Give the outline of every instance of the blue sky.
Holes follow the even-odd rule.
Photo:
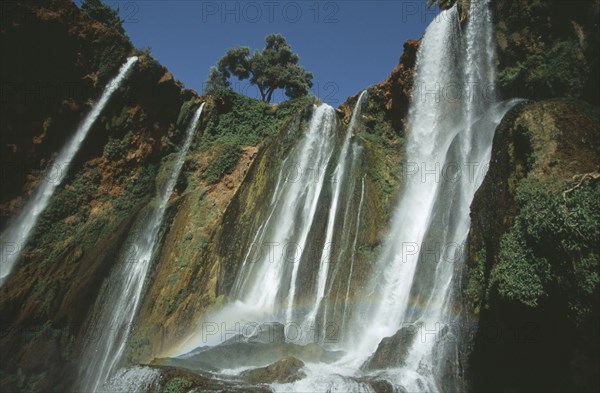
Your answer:
[[[260,49],[264,48],[264,37],[271,33],[282,33],[301,58],[300,63],[314,75],[312,93],[335,107],[348,97],[368,86],[386,78],[398,62],[405,39],[421,37],[426,27],[438,11],[425,8],[426,0],[398,0],[318,1],[312,0],[290,1],[215,1],[193,0],[103,0],[112,7],[118,7],[125,29],[137,48],[150,47],[154,56],[188,87],[201,92],[210,68],[225,52],[227,48],[240,45]],[[232,86],[238,91],[258,97],[256,89],[243,81]],[[275,102],[283,99],[283,91],[275,96]]]

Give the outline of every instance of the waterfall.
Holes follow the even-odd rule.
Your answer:
[[[358,209],[356,217],[356,226],[354,239],[352,244],[351,253],[349,273],[348,274],[346,291],[343,304],[342,319],[341,317],[342,325],[340,331],[344,332],[346,327],[347,319],[348,306],[350,302],[350,291],[352,287],[352,277],[356,255],[356,251],[359,231],[360,229],[362,208],[363,208],[365,193],[365,175],[362,176],[361,183],[361,195]]]
[[[274,192],[270,202],[269,213],[253,235],[233,285],[230,302],[209,316],[205,316],[206,320],[218,321],[232,327],[238,324],[275,321],[284,322],[292,321],[296,317],[294,301],[296,294],[299,267],[303,252],[309,253],[307,242],[327,180],[325,173],[335,149],[337,119],[335,110],[327,104],[313,105],[313,112],[305,133],[283,161],[279,170]],[[189,337],[175,351],[179,356],[199,346],[220,344],[222,337],[213,336],[214,341],[206,341],[201,327]]]
[[[408,115],[407,158],[403,170],[403,186],[387,232],[363,294],[364,304],[355,305],[344,325],[342,347],[348,354],[334,365],[306,364],[307,377],[291,385],[274,385],[275,391],[369,391],[357,377],[364,377],[388,380],[398,391],[423,392],[458,391],[463,387],[457,358],[456,337],[460,328],[453,296],[464,260],[463,249],[470,225],[469,211],[472,200],[486,173],[490,158],[494,132],[504,115],[518,100],[500,102],[495,87],[495,46],[488,0],[470,2],[469,21],[461,27],[456,6],[442,13],[428,26],[418,51],[413,93]],[[386,349],[401,354],[400,364],[388,364],[385,370],[369,371],[368,364],[383,338],[403,333],[402,328],[411,328],[416,338],[400,347]]]
[[[187,130],[184,143],[176,157],[174,166],[166,183],[158,193],[157,200],[140,232],[136,233],[120,262],[111,273],[103,293],[97,300],[92,330],[89,334],[89,346],[85,349],[83,359],[85,367],[82,371],[82,391],[93,392],[101,390],[103,385],[116,370],[122,357],[143,292],[145,280],[158,244],[158,236],[168,203],[184,163],[204,106],[203,102],[195,113]]]
[[[236,301],[223,308],[212,321],[231,322],[282,320],[288,322],[299,316],[317,324],[341,317],[343,340],[327,348],[345,351],[344,356],[333,362],[307,361],[303,370],[307,377],[291,384],[271,384],[274,391],[371,391],[370,380],[388,380],[396,391],[425,392],[458,391],[463,389],[457,356],[456,336],[460,334],[454,298],[464,260],[463,249],[470,225],[470,204],[487,171],[495,129],[506,113],[518,100],[500,102],[495,85],[495,46],[488,0],[470,1],[468,23],[461,24],[456,6],[442,12],[427,28],[417,55],[413,92],[407,120],[406,161],[402,169],[403,179],[398,201],[376,258],[370,263],[363,289],[353,282],[355,251],[365,196],[365,175],[359,172],[360,144],[351,141],[364,92],[358,101],[340,151],[333,183],[319,203],[323,183],[287,183],[284,174],[279,173],[269,215],[252,237],[254,243],[287,244],[291,242],[305,246],[308,233],[324,241],[315,273],[300,272],[300,281],[314,300],[307,311],[295,303],[299,263],[284,265],[284,252],[276,261],[263,256],[254,262],[253,252],[248,252],[236,279],[234,295]],[[309,164],[325,167],[334,151],[330,134],[321,124],[332,125],[333,110],[321,105],[314,113],[309,130],[283,164],[299,160],[299,166],[305,170]],[[385,347],[384,338],[403,333],[405,328],[415,332],[413,340],[398,347]],[[314,216],[317,205],[324,207],[326,202],[329,209],[321,226]],[[371,365],[377,354],[388,363]],[[337,267],[330,269],[333,252],[337,252]],[[360,201],[356,204],[355,193],[360,178]],[[362,295],[361,302],[348,302],[349,297]]]
[[[115,91],[119,88],[139,58],[134,56],[129,58],[121,68],[117,76],[108,83],[98,101],[79,126],[72,138],[61,150],[48,171],[58,169],[56,176],[49,176],[49,173],[43,178],[35,191],[18,216],[9,224],[0,237],[0,244],[14,246],[14,252],[2,256],[0,263],[0,286],[5,282],[11,272],[28,240],[35,225],[41,213],[45,210],[58,186],[62,183],[68,171],[71,162],[79,150],[89,131]]]
[[[405,185],[370,281],[369,298],[373,303],[369,310],[363,310],[353,328],[359,343],[358,350],[364,354],[373,352],[382,338],[395,334],[400,328],[409,326],[419,332],[419,338],[406,348],[400,349],[404,354],[403,370],[388,378],[409,391],[438,391],[442,389],[456,390],[457,386],[440,386],[444,358],[452,355],[446,352],[454,338],[456,318],[453,314],[453,288],[457,279],[454,275],[464,263],[463,249],[470,225],[469,212],[471,202],[487,171],[495,128],[514,102],[499,103],[495,88],[495,51],[490,10],[487,0],[471,2],[466,30],[460,25],[456,6],[440,14],[427,29],[417,56],[414,90],[408,117],[407,162],[404,169]]]
[[[293,318],[293,308],[299,264],[295,257],[290,262],[289,255],[279,250],[290,246],[301,252],[306,248],[306,241],[315,216],[319,200],[326,178],[322,173],[327,167],[334,148],[334,127],[336,123],[335,110],[328,105],[322,104],[315,108],[306,134],[281,167],[276,188],[278,194],[274,196],[270,215],[255,237],[255,244],[261,245],[272,244],[279,247],[275,253],[276,260],[270,260],[271,255],[266,255],[248,264],[246,260],[237,279],[243,280],[237,298],[246,304],[261,311],[264,315],[273,317],[280,312],[288,322]],[[293,164],[300,178],[289,179],[285,174]],[[280,309],[275,308],[280,303]]]
[[[366,89],[360,95],[355,106],[338,161],[335,177],[335,182],[332,199],[329,209],[327,226],[324,245],[319,263],[319,268],[317,278],[317,291],[314,305],[307,317],[307,324],[310,325],[316,320],[317,314],[325,293],[329,267],[331,262],[332,241],[336,225],[336,218],[338,210],[338,205],[342,192],[343,185],[348,183],[348,172],[357,158],[356,154],[349,155],[351,138],[355,128],[356,122],[360,115],[362,106],[367,95]]]

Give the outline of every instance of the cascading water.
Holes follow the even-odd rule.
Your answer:
[[[296,245],[298,249],[304,250],[309,231],[314,219],[317,207],[326,176],[319,176],[315,179],[306,179],[306,174],[327,167],[334,148],[335,110],[326,104],[322,104],[315,109],[306,135],[286,162],[295,163],[298,173],[304,178],[291,181],[280,173],[277,187],[278,193],[275,197],[270,214],[256,238],[255,244],[275,244],[281,247],[291,244]],[[264,316],[276,318],[278,313],[284,312],[283,318],[291,321],[299,263],[287,263],[284,253],[276,253],[281,257],[275,261],[269,260],[269,255],[250,263],[244,262],[241,274],[237,277],[241,280],[240,289],[236,296],[241,302],[260,311]],[[278,303],[283,306],[283,310],[275,308]],[[285,163],[280,170],[287,171]]]
[[[91,331],[88,335],[89,346],[85,350],[83,358],[85,367],[82,371],[81,385],[82,391],[91,392],[102,390],[102,386],[116,370],[123,354],[142,295],[145,281],[153,256],[158,244],[158,236],[168,203],[184,163],[204,106],[203,102],[195,113],[187,130],[184,143],[176,158],[174,166],[167,181],[159,192],[157,200],[140,232],[130,241],[130,246],[123,255],[121,262],[112,272],[102,293],[97,300]]]
[[[367,91],[363,91],[358,98],[344,141],[338,161],[338,166],[336,171],[334,188],[329,213],[324,245],[319,264],[319,268],[317,278],[317,291],[314,305],[307,317],[307,322],[310,326],[315,321],[324,296],[328,277],[328,272],[331,260],[332,242],[333,237],[336,226],[336,218],[338,211],[338,204],[341,197],[343,185],[348,183],[348,172],[358,156],[354,154],[350,154],[351,146],[351,140],[355,127],[357,119],[360,115],[360,109],[367,95]]]
[[[0,243],[4,245],[10,245],[14,252],[4,254],[0,262],[0,286],[5,282],[15,265],[32,232],[41,213],[45,210],[58,186],[62,183],[68,171],[70,165],[91,128],[113,94],[121,85],[139,58],[134,56],[129,58],[121,68],[117,76],[108,83],[98,101],[79,126],[71,140],[64,146],[49,169],[56,176],[49,176],[50,172],[43,178],[40,184],[24,207],[19,215],[10,223],[0,237]]]
[[[351,287],[355,253],[357,233],[334,236],[334,229],[352,227],[348,213],[357,178],[355,173],[360,146],[350,142],[354,124],[350,128],[342,146],[331,194],[327,223],[322,234],[325,244],[320,256],[314,292],[315,303],[307,313],[302,309],[300,316],[312,321],[336,320],[336,312],[341,313],[342,341],[330,348],[344,350],[346,355],[333,362],[305,361],[306,377],[292,384],[271,384],[275,391],[372,391],[369,381],[384,378],[400,391],[458,391],[462,386],[453,334],[457,335],[454,296],[464,258],[461,251],[470,226],[469,209],[475,193],[486,173],[495,129],[506,113],[517,101],[499,102],[495,87],[495,46],[488,0],[470,1],[469,22],[461,26],[456,6],[440,14],[427,29],[418,52],[413,94],[408,117],[407,158],[405,163],[403,188],[377,259],[373,264],[365,288]],[[284,302],[285,317],[278,320],[290,321],[293,313],[297,266],[287,273],[282,264],[270,263],[265,259],[256,264],[248,263],[249,252],[237,277],[235,297],[239,299],[228,321],[245,322],[235,313],[254,308],[264,312],[261,321],[277,320],[277,302]],[[298,186],[284,184],[280,173],[270,215],[254,236],[254,243],[274,239],[282,243],[302,239],[303,245],[313,219],[320,189],[311,193],[312,199],[306,199],[307,191]],[[413,341],[385,351],[399,352],[395,363],[371,365],[383,338],[402,333],[405,327],[418,331]],[[348,265],[348,286],[333,285],[343,270],[322,265],[331,259],[331,239],[338,239],[338,262]],[[310,131],[294,154],[308,150],[318,114],[314,114]],[[358,230],[365,193],[365,181],[363,175],[355,225]],[[312,153],[321,158],[320,149],[326,149],[328,157],[333,149],[328,140]],[[353,114],[353,123],[361,110],[358,104]],[[329,161],[310,157],[303,155],[315,163]],[[361,297],[362,303],[353,303],[348,299]]]
[[[462,249],[470,227],[469,212],[470,204],[487,171],[494,131],[504,115],[516,102],[499,103],[495,88],[495,56],[491,16],[487,0],[471,2],[466,30],[461,27],[456,7],[442,13],[427,29],[417,56],[415,86],[408,118],[410,130],[408,141],[405,187],[372,277],[369,298],[375,303],[371,310],[361,312],[352,328],[359,342],[358,353],[372,353],[383,337],[390,336],[407,326],[417,330],[417,339],[401,350],[405,354],[401,369],[385,376],[395,384],[411,391],[456,390],[457,386],[442,386],[443,360],[452,354],[448,353],[450,339],[443,341],[454,333],[456,318],[453,314],[452,292],[456,279],[454,274],[463,262]]]
[[[276,390],[353,391],[369,391],[367,386],[353,378],[365,377],[385,379],[404,391],[419,392],[458,391],[461,387],[455,347],[456,317],[453,313],[453,292],[463,260],[461,248],[466,240],[470,224],[469,206],[486,173],[490,157],[494,131],[503,117],[517,101],[499,102],[495,88],[495,56],[491,16],[487,0],[471,2],[466,28],[460,25],[456,6],[440,14],[427,29],[418,52],[414,90],[408,118],[409,128],[404,188],[379,256],[372,271],[369,285],[364,296],[368,301],[366,306],[356,306],[351,319],[344,322],[345,334],[352,338],[341,343],[348,354],[334,365],[306,364],[307,378],[292,385],[274,385]],[[368,372],[369,359],[384,338],[400,332],[402,327],[410,327],[417,337],[403,347],[390,349],[402,352],[402,364],[389,364],[386,370]]]
[[[290,324],[314,325],[321,314],[324,320],[328,314],[320,311],[327,289],[332,242],[338,221],[342,219],[344,224],[349,213],[350,198],[346,195],[353,192],[354,183],[347,182],[356,168],[362,148],[351,141],[360,112],[367,95],[365,90],[359,97],[336,162],[331,163],[336,141],[335,128],[337,124],[335,110],[326,104],[315,107],[307,132],[282,163],[271,202],[270,213],[254,235],[233,286],[230,303],[209,316],[208,320],[221,322],[230,327],[238,324],[275,321]],[[309,232],[314,228],[317,209],[325,210],[329,216],[325,230],[323,247],[318,256],[318,271],[315,283],[314,302],[307,311],[296,303],[298,283],[306,277],[300,277],[300,265],[313,255],[308,249]],[[221,335],[212,336],[213,341],[198,341],[206,338],[201,332],[197,332],[185,342],[179,350],[180,355],[198,346],[220,343],[225,338]],[[291,257],[285,250],[290,245],[304,255]],[[328,167],[335,166],[334,175],[330,182],[324,174]],[[265,245],[271,245],[275,248],[274,252],[265,253],[260,247]],[[331,194],[330,200],[324,199],[325,190]],[[345,205],[343,215],[340,207]],[[292,172],[297,176],[287,176]]]

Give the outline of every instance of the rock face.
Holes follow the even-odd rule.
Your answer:
[[[403,366],[405,362],[406,350],[409,348],[420,333],[420,325],[416,324],[415,325],[405,326],[398,330],[393,336],[389,337],[383,338],[374,354],[368,359],[362,367],[366,371],[371,371],[380,369],[384,369],[392,367],[399,367]]]
[[[122,376],[117,376],[108,387],[107,391],[116,392],[142,391],[146,393],[171,393],[204,392],[259,393],[269,393],[273,391],[267,386],[253,385],[236,377],[230,377],[222,375],[218,378],[214,378],[213,374],[202,372],[192,372],[188,370],[170,367],[158,366],[145,366],[141,367],[137,366],[136,368],[145,370],[151,374],[151,383],[147,383],[148,375],[142,375],[141,381],[132,381],[127,379],[127,371],[131,371],[126,369]]]
[[[258,343],[236,339],[213,347],[196,350],[176,358],[156,358],[150,364],[163,366],[180,367],[190,370],[207,371],[218,371],[224,369],[258,367],[276,362],[283,358],[291,357],[300,359],[309,362],[322,362],[327,363],[335,361],[344,354],[340,351],[328,351],[314,343],[303,345],[288,343]]]
[[[253,384],[268,384],[276,382],[279,383],[291,383],[303,378],[307,375],[301,370],[304,366],[304,362],[294,357],[286,357],[266,367],[253,369],[242,372],[240,375],[250,383]]]
[[[473,349],[468,361],[473,391],[505,390],[590,391],[598,390],[598,331],[598,286],[599,246],[597,240],[600,216],[597,206],[600,189],[598,172],[600,164],[600,110],[583,102],[563,98],[523,104],[513,109],[500,124],[496,133],[489,172],[472,205],[467,264],[468,272],[464,278],[463,301],[470,319],[479,320],[479,327],[473,338]]]
[[[599,97],[599,57],[600,36],[597,23],[600,13],[600,4],[596,1],[545,1],[508,0],[491,2],[494,12],[499,64],[498,69],[499,83],[504,97],[519,97],[537,99],[560,97],[580,98],[596,105],[600,104]]]
[[[64,0],[46,1],[15,1],[3,5],[3,24],[1,34],[3,53],[2,81],[9,81],[10,96],[3,97],[0,143],[2,158],[2,182],[12,187],[1,187],[0,200],[1,231],[7,222],[23,205],[29,194],[40,181],[49,181],[45,174],[53,154],[61,148],[100,94],[106,82],[113,77],[128,55],[139,54],[140,60],[120,90],[115,93],[92,129],[72,165],[65,181],[38,222],[38,226],[17,267],[0,293],[1,330],[0,345],[3,367],[0,384],[3,390],[67,391],[77,376],[77,355],[85,340],[86,318],[104,280],[117,259],[126,237],[144,206],[154,194],[156,169],[162,158],[175,150],[180,143],[186,123],[177,124],[183,102],[195,100],[194,95],[174,80],[159,81],[167,71],[150,57],[135,50],[127,37],[83,15],[72,2]]]
[[[406,126],[406,118],[413,87],[413,78],[417,52],[420,44],[420,40],[409,40],[404,43],[404,50],[401,56],[399,63],[387,79],[379,84],[374,86],[374,88],[383,92],[385,99],[385,108],[388,112],[388,116],[395,128],[405,130]]]

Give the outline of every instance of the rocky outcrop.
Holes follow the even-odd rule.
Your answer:
[[[520,104],[508,114],[497,129],[489,171],[472,205],[467,266],[468,272],[464,279],[463,300],[469,320],[479,320],[479,327],[473,337],[473,346],[468,362],[473,391],[509,390],[514,391],[593,391],[598,389],[598,285],[599,248],[597,238],[600,215],[596,205],[600,190],[598,182],[600,165],[600,110],[583,102],[565,98]]]
[[[369,88],[369,97],[370,101],[375,101],[384,114],[384,120],[389,123],[399,134],[404,134],[406,130],[406,117],[412,92],[414,71],[416,60],[417,51],[420,44],[420,40],[407,40],[404,44],[404,49],[398,64],[391,73],[384,81]],[[349,97],[347,101],[340,106],[340,110],[343,115],[345,122],[348,123],[352,113],[352,109],[358,98],[359,92],[355,96]]]
[[[299,380],[305,377],[307,375],[301,370],[304,366],[304,362],[294,357],[286,357],[268,366],[244,371],[239,375],[252,384],[268,384],[276,382],[279,383],[291,383]]]
[[[383,338],[379,344],[377,349],[365,363],[362,368],[367,371],[382,369],[386,369],[392,367],[402,367],[405,363],[405,358],[407,351],[420,333],[420,325],[416,325],[404,326],[400,329],[392,336]]]
[[[203,348],[198,348],[187,354],[173,358],[161,358],[153,359],[151,365],[169,366],[201,371],[218,371],[224,369],[228,369],[258,367],[277,362],[285,357],[294,357],[306,362],[317,362],[330,363],[342,357],[344,353],[340,351],[329,351],[314,343],[304,345],[282,342],[270,342],[264,343],[248,341],[243,339],[234,339],[213,347]],[[280,369],[282,365],[277,365],[276,370]]]

